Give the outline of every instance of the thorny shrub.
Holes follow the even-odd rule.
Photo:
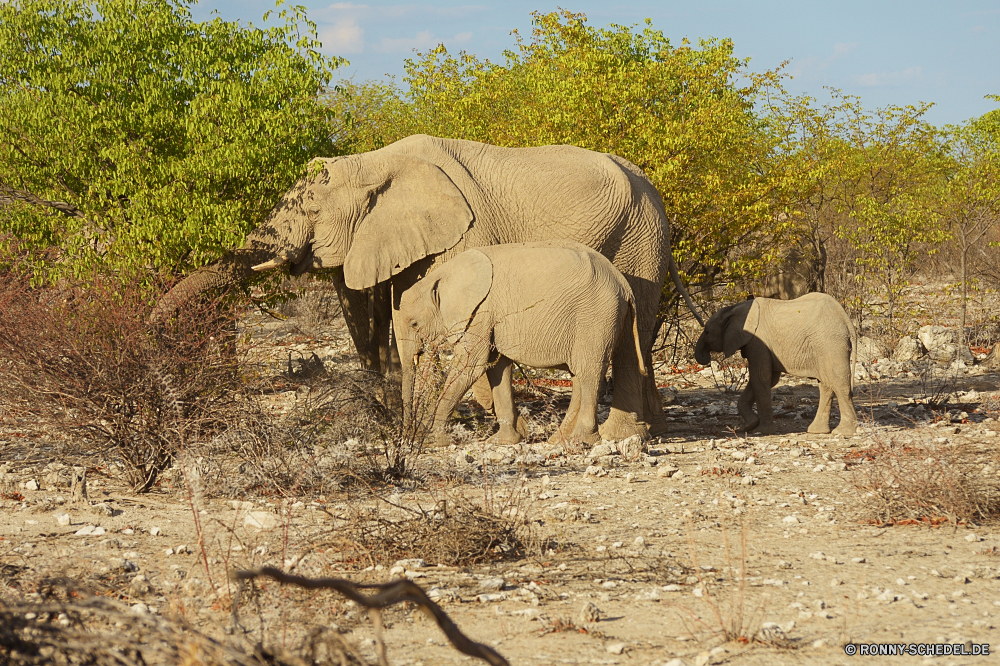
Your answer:
[[[968,443],[946,441],[942,443],[900,441],[894,438],[876,440],[869,448],[858,451],[855,457],[860,459],[854,470],[854,484],[861,494],[861,502],[866,518],[880,524],[912,524],[917,522],[935,524],[946,519],[954,524],[993,521],[1000,515],[1000,485],[995,477],[984,476],[982,462],[977,462],[978,454]]]
[[[480,499],[456,487],[430,493],[426,502],[412,501],[404,503],[400,497],[374,493],[362,500],[347,503],[337,515],[337,527],[331,534],[330,546],[336,549],[344,561],[367,565],[390,564],[400,559],[419,558],[431,563],[455,566],[468,566],[497,561],[518,559],[534,549],[535,536],[517,484],[500,498],[495,491]]]
[[[242,356],[236,343],[236,301],[220,298],[195,301],[156,327],[147,322],[153,307],[138,286],[119,279],[97,276],[88,283],[61,287],[33,287],[14,262],[0,277],[0,362],[9,380],[0,385],[3,400],[38,417],[41,426],[61,430],[81,440],[85,455],[96,455],[120,465],[134,492],[148,492],[185,443],[215,436],[226,429],[235,392],[240,385]]]

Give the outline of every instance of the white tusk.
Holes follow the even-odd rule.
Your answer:
[[[252,271],[259,272],[281,267],[288,261],[287,257],[281,256],[257,265],[252,266]]]

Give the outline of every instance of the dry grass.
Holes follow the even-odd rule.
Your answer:
[[[995,477],[983,476],[983,464],[977,461],[978,453],[966,442],[924,442],[902,441],[890,437],[877,439],[873,445],[854,454],[859,463],[854,470],[854,485],[859,492],[864,518],[878,524],[937,524],[943,521],[961,524],[992,522],[1000,515],[1000,486]]]

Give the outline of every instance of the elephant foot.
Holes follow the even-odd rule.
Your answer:
[[[507,424],[501,424],[500,430],[492,436],[486,442],[492,445],[507,446],[512,446],[521,442],[523,438],[519,431]]]
[[[432,449],[448,447],[454,443],[453,438],[449,433],[444,430],[438,430],[433,432],[424,445],[424,448],[430,448]]]
[[[760,424],[757,428],[757,434],[762,435],[772,435],[776,433],[776,426],[772,423],[768,424]]]
[[[736,431],[748,432],[752,431],[758,428],[760,422],[758,418],[755,417],[749,420],[745,419],[741,425],[737,427]]]
[[[807,428],[807,432],[811,434],[829,434],[831,431],[828,424],[818,424],[814,422]]]
[[[649,425],[638,421],[634,414],[611,408],[608,419],[599,427],[599,434],[601,438],[611,441],[620,441],[637,434],[643,440],[649,439],[650,434]]]
[[[842,423],[836,428],[832,431],[832,434],[841,436],[846,437],[853,437],[856,433],[856,423],[846,424]]]

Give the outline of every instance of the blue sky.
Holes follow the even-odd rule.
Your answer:
[[[346,57],[352,63],[340,73],[357,81],[395,75],[401,84],[404,59],[442,43],[453,53],[463,50],[502,63],[502,51],[513,46],[512,29],[530,37],[530,12],[556,10],[558,5],[587,15],[589,24],[598,28],[610,23],[633,25],[647,18],[677,45],[684,36],[695,42],[704,37],[732,38],[738,57],[751,57],[751,69],[762,72],[790,59],[785,71],[795,77],[786,84],[791,92],[808,94],[822,101],[827,100],[826,85],[860,97],[867,107],[935,102],[926,119],[935,124],[957,123],[999,107],[983,96],[1000,93],[1000,0],[939,1],[911,0],[738,2],[734,0],[675,1],[620,3],[586,0],[550,2],[511,0],[503,3],[473,4],[446,2],[404,4],[387,2],[318,2],[314,0],[292,0],[307,7],[309,18],[317,23],[325,52]],[[195,19],[207,19],[215,9],[222,18],[260,24],[264,12],[274,7],[273,0],[209,0],[193,7]]]

